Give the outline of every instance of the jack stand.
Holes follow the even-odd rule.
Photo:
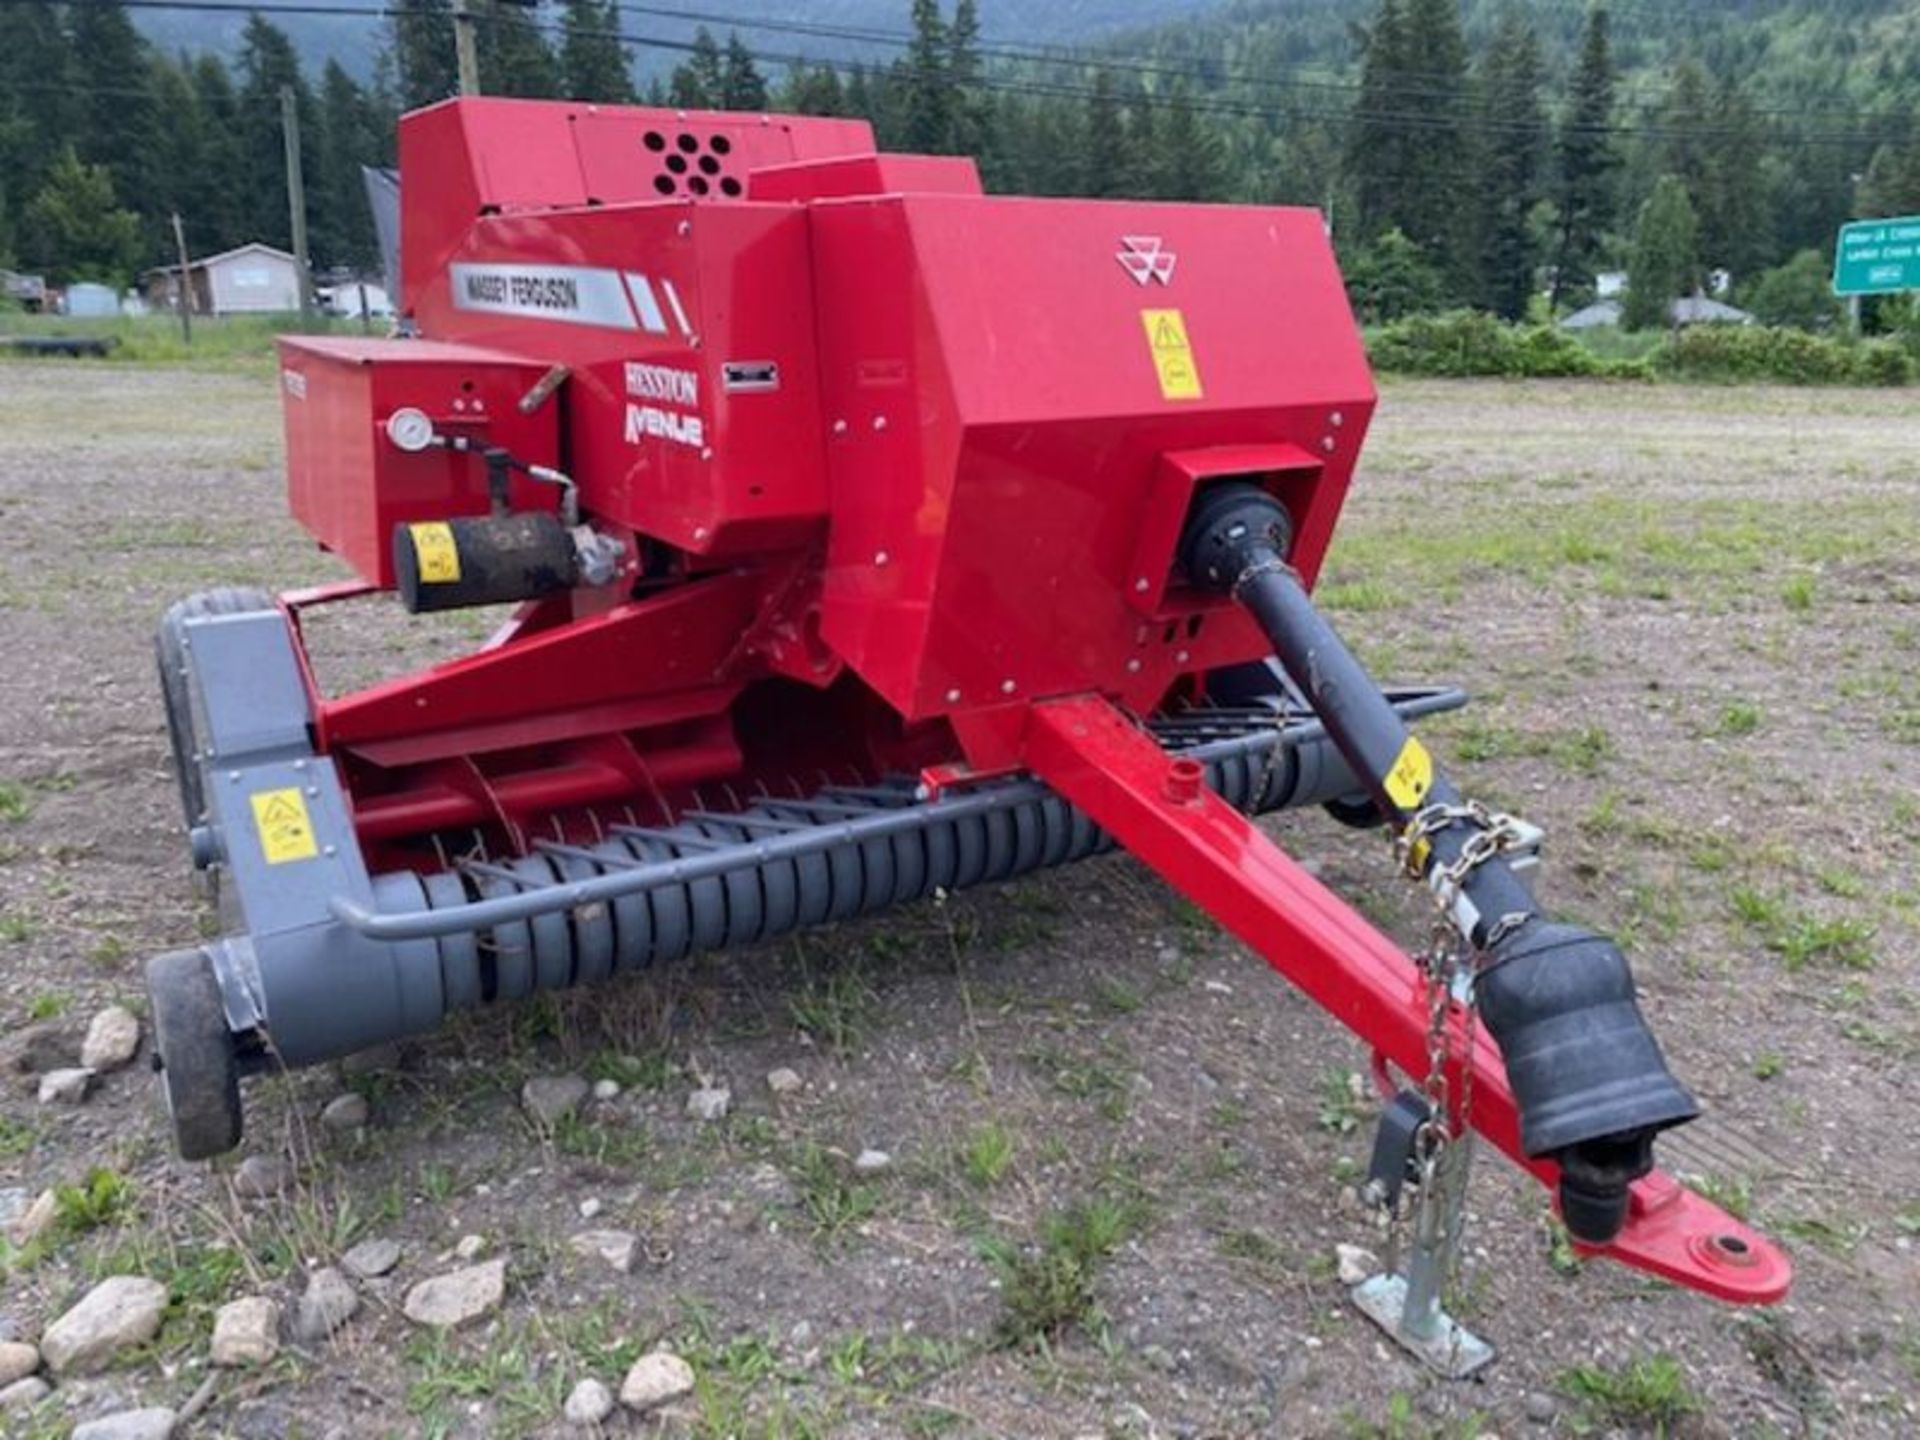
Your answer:
[[[1470,1130],[1451,1140],[1437,1163],[1430,1193],[1422,1193],[1416,1205],[1414,1238],[1404,1273],[1378,1273],[1354,1287],[1351,1293],[1355,1305],[1400,1345],[1446,1378],[1463,1380],[1494,1359],[1495,1348],[1460,1325],[1442,1308],[1443,1291],[1454,1270],[1462,1240],[1465,1195],[1472,1156],[1473,1137]]]

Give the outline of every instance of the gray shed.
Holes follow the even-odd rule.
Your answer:
[[[257,241],[218,254],[193,260],[189,267],[193,313],[217,315],[293,312],[300,308],[299,270],[293,255]],[[151,270],[146,276],[148,300],[158,308],[178,309],[179,266]]]
[[[95,318],[117,316],[121,313],[118,294],[112,287],[92,282],[79,282],[69,286],[65,292],[64,311],[69,316]]]

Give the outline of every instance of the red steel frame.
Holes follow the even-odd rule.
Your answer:
[[[1034,705],[1024,753],[1033,772],[1086,812],[1129,850],[1254,949],[1285,977],[1375,1049],[1376,1064],[1416,1076],[1426,1070],[1425,991],[1417,969],[1402,951],[1277,847],[1244,816],[1207,791],[1110,703],[1088,696]],[[1765,1305],[1785,1297],[1791,1281],[1791,1263],[1772,1242],[1657,1170],[1633,1186],[1628,1223],[1615,1241],[1592,1252],[1730,1302]],[[1465,1028],[1456,1006],[1448,1093],[1460,1096],[1467,1063],[1472,1067],[1472,1127],[1551,1189],[1558,1178],[1555,1165],[1520,1153],[1518,1114],[1497,1049],[1485,1030],[1477,1030],[1467,1058]]]

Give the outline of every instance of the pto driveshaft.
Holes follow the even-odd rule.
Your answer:
[[[1602,1244],[1618,1233],[1626,1217],[1629,1184],[1652,1168],[1652,1140],[1657,1131],[1695,1118],[1698,1105],[1671,1075],[1635,1001],[1633,979],[1625,957],[1609,939],[1542,916],[1530,891],[1501,854],[1500,823],[1482,807],[1467,802],[1394,713],[1378,686],[1313,604],[1298,574],[1287,564],[1292,522],[1277,500],[1250,485],[1231,483],[1204,491],[1188,524],[1180,553],[1188,578],[1202,587],[1230,593],[1254,615],[1270,639],[1278,662],[1313,707],[1332,741],[1404,847],[1411,867],[1441,896],[1450,922],[1477,957],[1475,984],[1479,1009],[1502,1054],[1520,1114],[1524,1153],[1559,1163],[1562,1215],[1576,1239]]]

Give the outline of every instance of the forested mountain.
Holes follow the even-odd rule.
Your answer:
[[[1587,297],[1595,270],[1639,259],[1672,294],[1723,268],[1744,288],[1794,256],[1790,289],[1806,302],[1837,223],[1856,215],[1920,210],[1920,9],[1904,0],[1431,0],[1241,0],[1169,23],[1120,29],[1073,48],[1045,38],[1193,8],[1179,0],[1073,0],[1048,8],[1043,29],[1008,0],[838,0],[806,6],[703,0],[687,8],[612,0],[474,0],[483,86],[488,92],[861,115],[890,148],[974,154],[992,188],[1047,193],[1316,204],[1328,211],[1363,316],[1462,303],[1519,316],[1546,290],[1561,307]],[[152,8],[152,0],[0,0],[0,252],[60,277],[117,276],[166,258],[169,213],[178,209],[198,252],[254,239],[287,243],[279,96],[290,90],[300,122],[315,259],[358,266],[371,258],[358,166],[388,158],[395,114],[455,87],[449,0],[302,0],[362,11],[363,64],[305,63],[292,35],[261,13],[245,18],[236,45],[220,45],[233,11]],[[157,46],[138,25],[203,18],[195,46]],[[756,23],[730,31],[720,17],[752,11]]]
[[[907,33],[905,0],[668,0],[656,5],[634,5],[621,16],[621,27],[631,47],[634,66],[642,80],[671,72],[702,25],[721,35],[732,29],[759,53],[785,51],[844,62],[886,60],[887,44],[862,37],[898,37]],[[1081,44],[1117,30],[1132,29],[1213,9],[1219,0],[1057,0],[1042,6],[1026,0],[980,0],[982,34],[990,40]],[[335,18],[302,13],[314,0],[258,0],[257,8],[287,32],[305,61],[316,71],[332,58],[360,81],[372,79],[378,46],[368,42],[373,22],[363,17]],[[237,52],[243,37],[246,13],[219,16],[152,10],[141,15],[138,26],[160,49]],[[360,8],[378,0],[336,0]],[[294,7],[294,13],[274,14],[284,7]],[[802,33],[781,27],[804,26]]]

